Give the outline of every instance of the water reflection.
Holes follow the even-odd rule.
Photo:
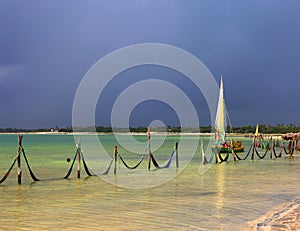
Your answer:
[[[216,180],[217,188],[218,194],[217,192],[216,206],[218,210],[217,211],[221,210],[223,207],[224,197],[224,193],[225,175],[225,163],[221,163],[223,164],[219,164],[218,168],[216,170]]]
[[[21,218],[23,214],[23,209],[22,204],[23,206],[23,200],[22,189],[21,185],[17,185],[16,189],[15,202],[16,211],[15,218],[15,222],[17,226],[21,227]]]

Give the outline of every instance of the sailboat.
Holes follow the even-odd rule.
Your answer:
[[[258,132],[259,128],[258,130],[259,127],[257,123],[254,135],[256,137],[260,136],[259,135],[259,130]]]
[[[243,146],[241,141],[230,142],[226,141],[226,129],[225,131],[226,123],[225,117],[226,113],[226,110],[224,98],[224,93],[223,80],[221,76],[220,87],[219,96],[217,110],[215,122],[215,140],[213,148],[219,150],[220,153],[227,153],[231,152],[233,147],[234,152],[244,152],[244,146]]]

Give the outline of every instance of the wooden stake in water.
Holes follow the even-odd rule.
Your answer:
[[[204,146],[202,138],[201,141],[201,149],[202,163],[203,165],[207,163],[205,154],[204,150]]]
[[[117,153],[118,153],[117,149],[117,145],[115,145],[114,148],[114,174],[116,174],[117,164]]]
[[[178,142],[175,142],[174,146],[175,150],[176,160],[176,168],[179,168],[178,152]]]
[[[150,141],[151,136],[150,131],[150,127],[148,127],[148,133],[147,131],[148,137],[148,170],[150,170],[151,166],[151,156]]]
[[[270,143],[271,145],[269,147],[270,155],[270,159],[272,159],[273,149],[273,145],[274,147],[275,143],[273,143],[272,135],[270,139]]]
[[[252,146],[253,150],[252,148],[252,153],[251,160],[255,159],[254,158],[254,153],[256,146],[255,148],[256,142],[255,136],[253,140]]]
[[[233,157],[234,161],[236,161],[235,153],[234,152],[234,148],[233,141],[231,138],[231,153]]]
[[[78,167],[77,174],[77,178],[80,178],[80,174],[81,160],[81,148],[80,139],[78,139],[77,149],[78,161]]]
[[[22,143],[23,135],[19,135],[18,138],[18,156],[17,160],[18,166],[17,174],[18,178],[18,184],[21,184],[22,180],[21,179],[22,175],[21,164],[21,160],[20,156],[21,158],[22,147]]]

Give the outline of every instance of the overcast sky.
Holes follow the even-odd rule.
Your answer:
[[[172,45],[188,51],[204,63],[218,83],[222,74],[224,81],[226,103],[233,126],[263,124],[300,124],[299,90],[300,84],[300,0],[243,0],[221,1],[217,0],[161,1],[157,0],[83,1],[26,1],[0,0],[0,127],[36,128],[43,127],[63,127],[72,125],[72,106],[77,87],[85,74],[95,62],[116,49],[139,43],[160,43]],[[176,84],[189,96],[199,115],[201,126],[210,124],[209,111],[202,94],[183,76],[175,71],[155,66],[133,68],[118,75],[107,87],[103,93],[103,100],[98,103],[95,116],[97,124],[106,126],[110,124],[110,113],[115,100],[122,91],[135,82],[151,78],[161,79]],[[146,126],[153,120],[158,119],[169,125],[178,125],[178,117],[172,108],[161,102],[153,101],[139,104],[132,113],[130,124],[134,126]]]

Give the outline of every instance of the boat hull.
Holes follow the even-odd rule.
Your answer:
[[[220,153],[226,153],[231,152],[231,147],[226,147],[228,148],[224,147],[220,147],[220,149],[219,147]],[[244,152],[244,146],[239,146],[241,147],[234,147],[234,152],[238,153],[243,152]]]
[[[231,153],[232,151],[231,147],[217,146],[219,147],[213,147],[213,151],[217,149],[217,152],[220,153]],[[242,145],[238,147],[234,147],[234,151],[235,153],[239,153],[244,152],[244,146]]]

